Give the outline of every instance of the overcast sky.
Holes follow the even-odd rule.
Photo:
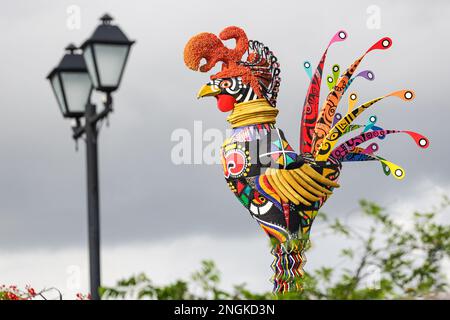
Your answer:
[[[394,135],[381,142],[379,155],[405,167],[406,177],[402,182],[383,175],[379,163],[346,163],[341,176],[341,187],[322,209],[329,214],[342,217],[355,210],[358,199],[364,198],[399,209],[406,203],[413,209],[416,203],[424,205],[436,196],[437,191],[445,193],[450,190],[450,173],[446,167],[450,161],[447,122],[450,113],[447,88],[450,69],[449,21],[450,3],[443,1],[359,1],[350,3],[335,1],[228,1],[219,8],[210,1],[26,1],[3,2],[0,17],[3,43],[0,78],[1,125],[0,208],[0,283],[30,283],[42,286],[58,285],[64,289],[68,265],[79,265],[83,273],[81,289],[86,288],[86,247],[85,150],[81,140],[79,151],[75,153],[69,122],[62,119],[45,75],[59,62],[67,43],[79,44],[91,34],[103,12],[109,12],[129,37],[138,41],[132,50],[120,90],[114,94],[115,111],[110,118],[110,127],[102,126],[100,142],[101,216],[104,259],[103,272],[106,281],[144,270],[162,281],[196,268],[202,258],[213,258],[218,260],[228,282],[248,281],[254,289],[270,289],[268,268],[271,261],[265,236],[229,191],[219,165],[175,165],[171,159],[171,151],[175,144],[170,138],[175,129],[185,128],[193,133],[194,121],[202,121],[203,130],[214,128],[226,132],[226,115],[219,112],[213,99],[195,100],[197,89],[208,80],[208,74],[194,73],[184,66],[182,54],[185,43],[192,35],[204,31],[218,33],[226,26],[236,25],[245,29],[249,38],[262,41],[274,51],[280,61],[282,82],[278,102],[280,112],[277,123],[293,146],[298,146],[300,110],[309,81],[302,67],[303,61],[308,60],[315,66],[331,36],[340,29],[347,30],[349,37],[345,42],[333,45],[328,56],[326,72],[337,62],[343,69],[381,37],[391,36],[394,44],[389,50],[372,52],[361,65],[359,70],[371,69],[375,74],[375,82],[357,79],[352,86],[363,102],[395,90],[411,88],[418,96],[412,104],[396,99],[387,99],[372,109],[382,128],[413,130],[426,135],[432,141],[429,149],[421,150],[405,135]],[[307,265],[315,266],[327,262],[326,256],[335,252],[332,241],[318,242]],[[380,29],[370,29],[366,24],[371,15],[366,11],[371,4],[380,9]],[[80,10],[80,28],[68,28],[69,10],[75,4]],[[172,262],[178,257],[186,262],[179,271]],[[235,275],[238,263],[245,266],[241,275]],[[359,122],[365,123],[369,114],[364,114]],[[345,102],[339,110],[346,110]]]

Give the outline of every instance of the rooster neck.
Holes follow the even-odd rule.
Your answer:
[[[244,127],[254,125],[275,124],[277,115],[279,111],[271,105],[269,103],[266,99],[256,99],[251,101],[235,104],[234,108],[230,115],[227,117],[227,121],[230,123],[232,128]]]

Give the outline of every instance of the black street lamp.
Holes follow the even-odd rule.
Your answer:
[[[97,28],[89,39],[84,42],[81,48],[82,53],[78,53],[78,49],[72,44],[65,48],[68,52],[63,58],[57,67],[53,69],[47,77],[51,85],[64,118],[72,118],[76,120],[76,124],[73,128],[73,138],[77,140],[84,135],[86,143],[87,175],[88,226],[89,244],[90,286],[92,299],[99,300],[100,276],[100,242],[99,197],[98,166],[98,128],[97,123],[105,118],[112,110],[112,98],[111,93],[119,87],[129,53],[134,42],[128,39],[118,26],[111,25],[112,18],[106,14],[100,18],[102,22]],[[97,113],[96,106],[90,100],[93,86],[96,90],[105,94],[103,110]]]
[[[92,90],[92,84],[82,55],[74,52],[78,49],[72,44],[65,47],[68,52],[62,59],[57,67],[52,70],[48,77],[62,113],[65,118],[80,118],[84,116],[86,105],[89,101]]]
[[[130,41],[117,25],[111,25],[112,17],[105,13],[100,19],[102,24],[98,26],[90,38],[85,41],[81,46],[88,70],[95,88],[100,91],[105,92],[112,92],[116,90],[120,84],[123,73],[131,46],[133,45],[134,41]]]

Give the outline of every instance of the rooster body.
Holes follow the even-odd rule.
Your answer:
[[[269,236],[283,243],[291,239],[301,238],[307,234],[321,202],[325,200],[327,194],[323,193],[322,199],[310,193],[309,198],[305,198],[303,203],[299,201],[284,201],[271,184],[267,175],[268,169],[275,174],[283,171],[287,174],[302,171],[297,166],[306,159],[298,155],[288,142],[282,130],[271,124],[256,124],[236,128],[232,130],[230,137],[224,142],[220,152],[224,175],[229,188]],[[331,170],[330,174],[336,171]],[[299,197],[303,197],[299,192]]]

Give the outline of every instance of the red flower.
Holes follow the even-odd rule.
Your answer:
[[[15,294],[11,292],[7,292],[7,294],[6,294],[9,300],[20,300],[18,296]]]
[[[81,293],[77,293],[76,296],[77,300],[91,300],[91,295],[89,294],[85,295]]]
[[[34,289],[30,287],[28,287],[27,290],[29,295],[32,297],[36,296],[36,293]]]

